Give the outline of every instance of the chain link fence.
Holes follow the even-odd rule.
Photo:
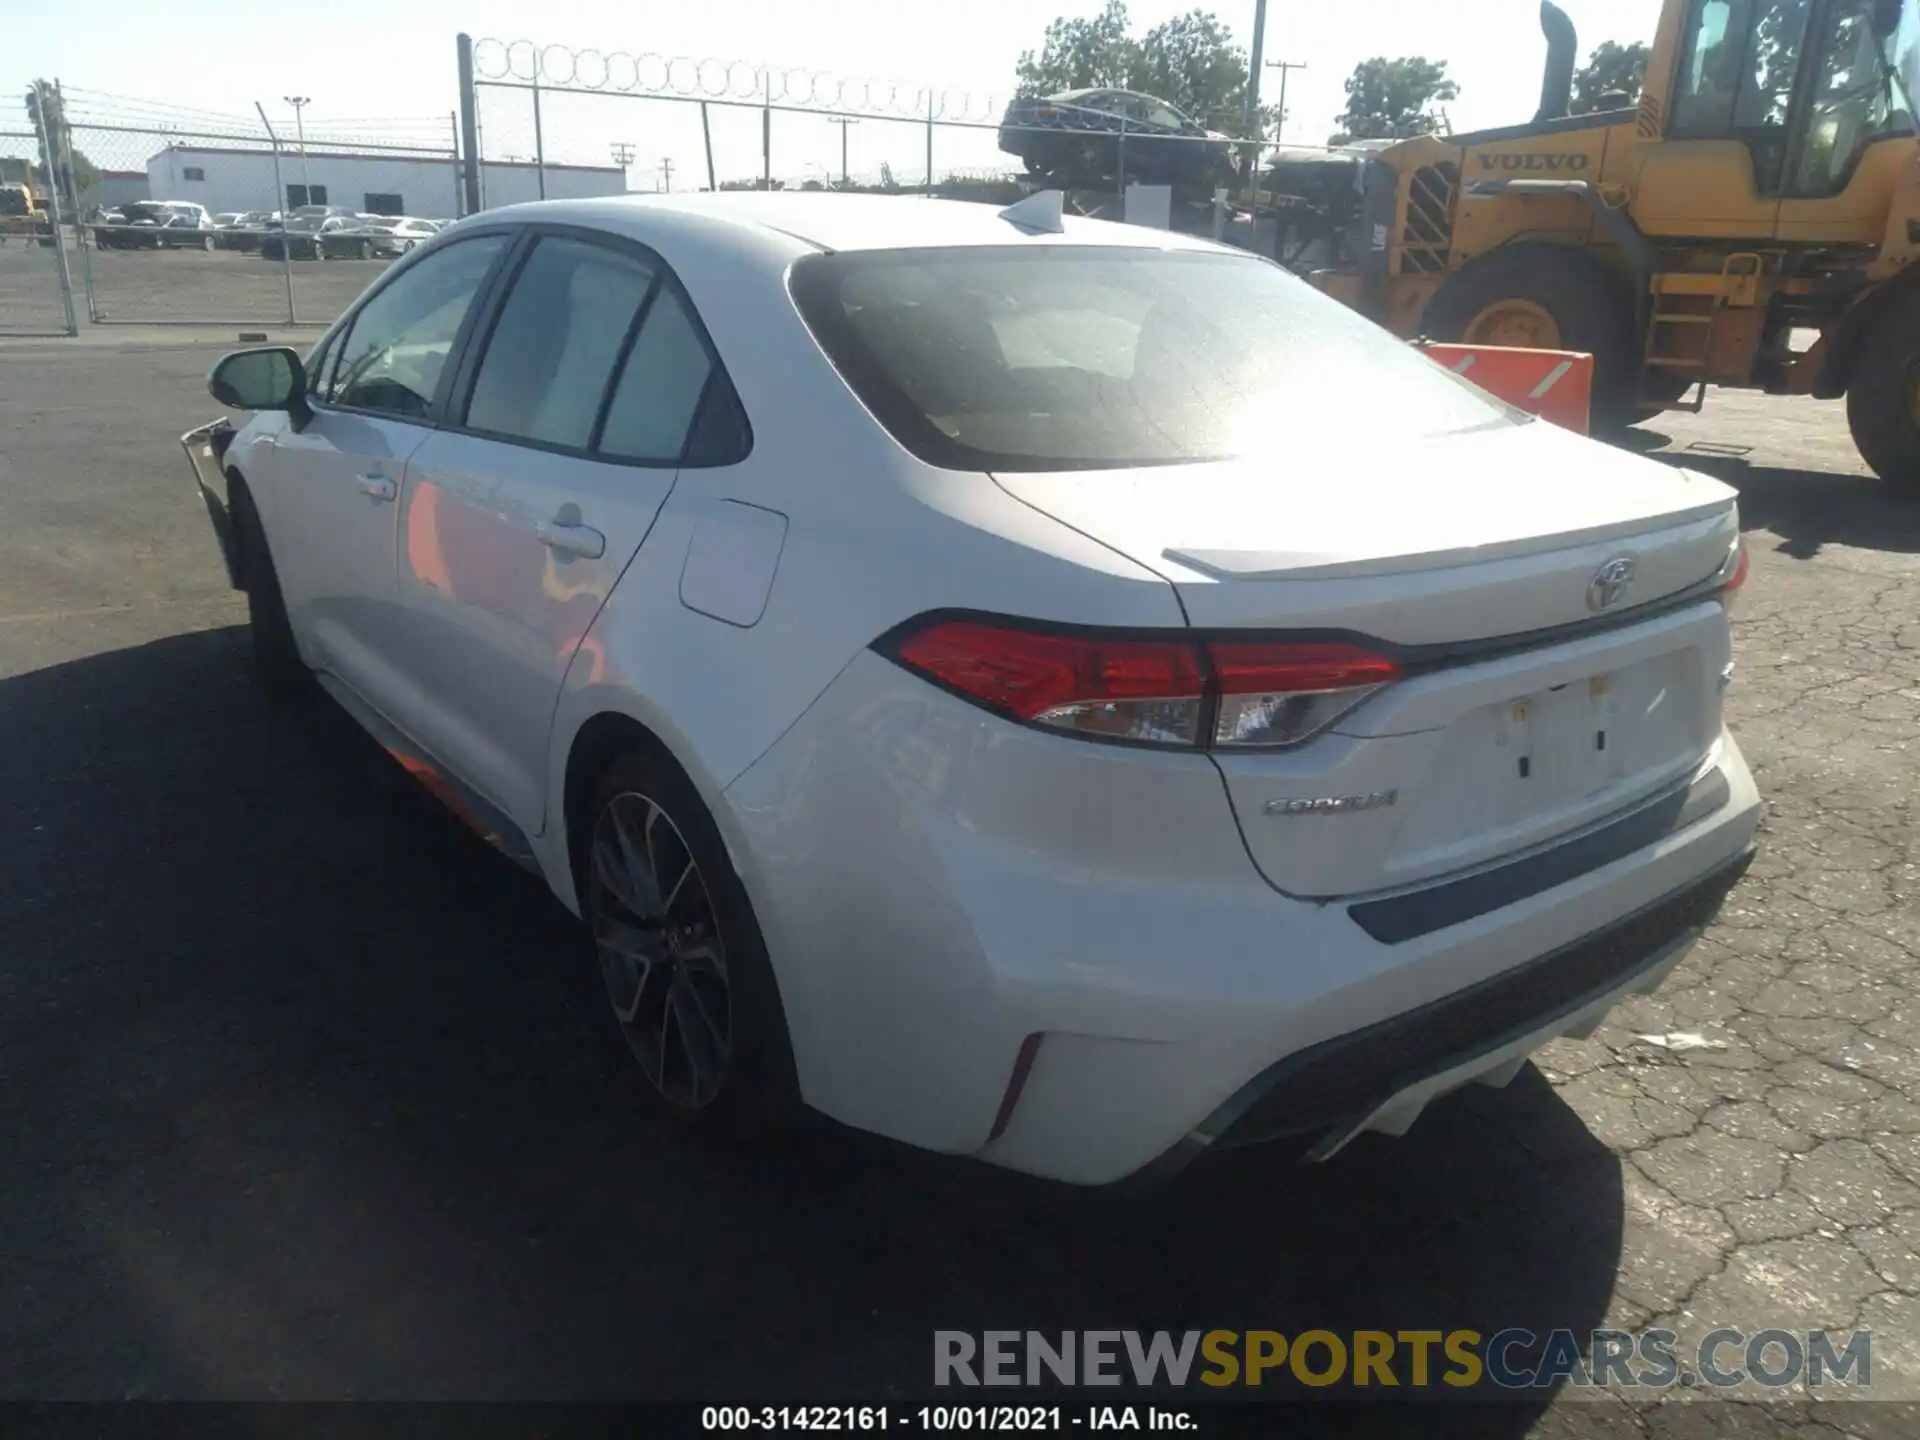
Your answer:
[[[282,120],[260,105],[252,116],[222,114],[69,86],[49,89],[48,130],[62,183],[50,186],[42,138],[32,131],[0,133],[0,168],[20,171],[18,194],[0,177],[0,204],[26,205],[29,218],[10,224],[0,217],[0,332],[73,333],[60,283],[64,263],[76,317],[103,324],[325,325],[338,315],[392,259],[433,232],[427,222],[447,222],[461,213],[455,118],[309,120],[281,103]],[[63,211],[57,229],[31,207],[52,200]],[[11,235],[38,223],[40,235]]]
[[[1111,89],[1051,97],[1005,94],[741,61],[578,48],[457,36],[463,151],[485,159],[466,179],[469,208],[616,189],[647,191],[755,189],[841,190],[912,194],[1008,204],[1040,187],[1064,191],[1071,211],[1205,235],[1257,251],[1301,271],[1335,261],[1357,206],[1362,155],[1350,149],[1287,145],[1207,129],[1154,97]],[[503,193],[497,177],[502,165],[516,171],[511,193]],[[602,167],[610,157],[625,173],[610,177]]]
[[[39,124],[0,131],[0,333],[74,334],[79,322],[261,326],[327,324],[400,252],[431,231],[396,221],[445,222],[470,211],[523,201],[679,189],[819,189],[921,194],[1008,204],[1040,185],[1067,191],[1072,210],[1210,234],[1294,260],[1304,239],[1336,230],[1329,205],[1246,183],[1264,147],[1160,115],[1152,98],[1112,91],[1048,100],[751,63],[461,37],[457,41],[460,110],[440,117],[314,118],[302,100],[257,104],[252,115],[223,113],[56,84],[45,88],[59,184],[51,185]],[[1352,188],[1344,169],[1331,183]]]
[[[72,231],[55,224],[46,204],[48,198],[37,135],[31,130],[0,129],[0,336],[56,336],[73,334],[76,326],[70,276],[63,267]]]
[[[1085,92],[1071,103],[740,61],[588,49],[462,36],[457,47],[468,148],[487,160],[534,166],[541,196],[575,193],[574,168],[616,158],[639,190],[794,189],[867,190],[1010,201],[1039,184],[1081,195],[1083,208],[1106,208],[1134,183],[1169,187],[1176,203],[1212,210],[1217,190],[1237,191],[1241,173],[1263,146],[1204,129],[1152,97],[1117,91]],[[504,202],[488,190],[485,174],[471,200],[481,208]]]

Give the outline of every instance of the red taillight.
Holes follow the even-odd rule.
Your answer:
[[[1716,578],[1718,582],[1718,597],[1725,610],[1732,610],[1748,577],[1749,569],[1749,555],[1743,538],[1735,541]]]
[[[1399,667],[1389,659],[1356,646],[1341,643],[1211,642],[1206,648],[1223,694],[1326,691],[1375,686],[1399,679]]]
[[[903,662],[982,705],[1022,721],[1116,738],[1189,745],[1195,743],[1205,688],[1197,649],[1188,643],[1055,635],[971,621],[946,621],[917,632],[899,644],[894,653]]]
[[[1027,723],[1089,736],[1182,747],[1279,748],[1302,743],[1401,673],[1394,661],[1352,645],[1314,642],[1210,641],[1058,634],[981,621],[947,619],[913,632],[890,649],[898,661],[988,709]]]
[[[1730,594],[1739,591],[1748,578],[1750,564],[1748,552],[1743,539],[1734,546],[1734,553],[1729,562],[1727,576],[1722,589]]]
[[[1271,748],[1295,745],[1326,728],[1382,686],[1399,678],[1400,668],[1391,659],[1345,643],[1213,642],[1207,646],[1220,697],[1212,744],[1219,748]]]

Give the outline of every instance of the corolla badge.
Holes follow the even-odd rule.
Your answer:
[[[1586,602],[1590,611],[1599,612],[1611,608],[1627,594],[1635,577],[1636,565],[1632,557],[1623,555],[1608,560],[1594,574],[1587,587]]]
[[[1332,797],[1269,800],[1264,807],[1265,814],[1281,816],[1293,816],[1345,814],[1369,811],[1394,805],[1397,801],[1397,790],[1390,789],[1362,794]]]

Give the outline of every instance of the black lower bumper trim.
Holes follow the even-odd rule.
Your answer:
[[[1403,894],[1349,906],[1350,917],[1372,938],[1386,944],[1397,944],[1487,914],[1569,882],[1646,847],[1709,816],[1725,805],[1732,791],[1724,772],[1716,766],[1687,787],[1678,787],[1614,821],[1554,847],[1498,867]]]
[[[1259,1143],[1289,1136],[1315,1136],[1358,1122],[1406,1088],[1491,1052],[1580,1009],[1656,966],[1680,943],[1709,923],[1753,859],[1751,847],[1727,864],[1604,930],[1424,1006],[1297,1052],[1265,1070],[1199,1128],[1217,1147]]]

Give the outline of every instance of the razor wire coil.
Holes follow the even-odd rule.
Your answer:
[[[654,52],[603,51],[521,40],[478,38],[472,42],[475,82],[537,87],[556,90],[784,106],[882,118],[980,125],[995,121],[1005,107],[1005,99],[987,93],[806,68]]]

